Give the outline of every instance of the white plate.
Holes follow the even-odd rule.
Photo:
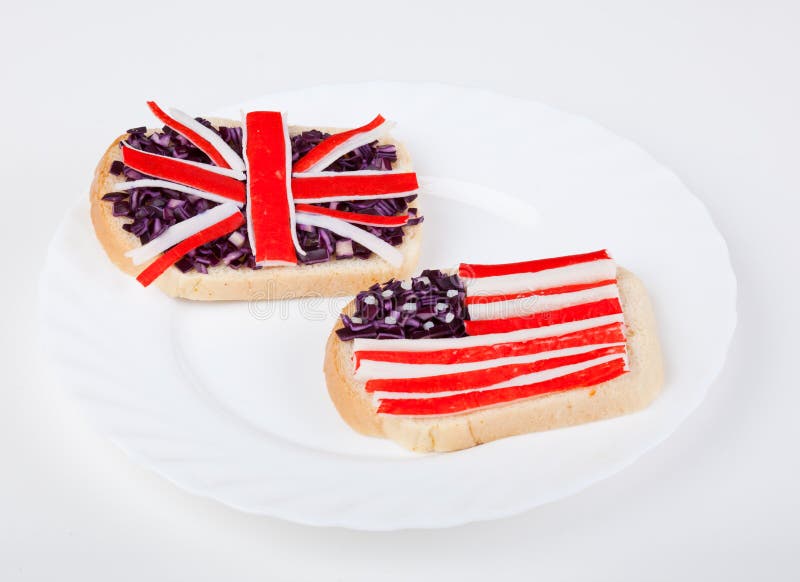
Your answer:
[[[294,124],[355,126],[379,111],[398,121],[397,135],[408,145],[425,180],[426,232],[421,266],[446,267],[461,260],[502,262],[605,247],[644,280],[655,301],[667,363],[667,382],[662,396],[642,413],[578,427],[506,439],[458,453],[422,456],[405,452],[390,442],[355,435],[340,419],[328,398],[321,369],[324,343],[343,300],[203,304],[171,300],[153,288],[145,290],[113,268],[94,238],[84,201],[67,215],[52,241],[41,283],[43,339],[48,359],[62,385],[85,406],[99,429],[136,459],[187,490],[245,511],[307,524],[381,530],[416,527],[441,527],[510,515],[568,495],[618,471],[668,436],[700,402],[721,367],[735,324],[735,281],[725,244],[705,210],[674,175],[633,144],[588,121],[538,104],[489,93],[433,84],[374,83],[322,87],[278,94],[244,105],[287,110]],[[217,113],[237,117],[239,106]]]

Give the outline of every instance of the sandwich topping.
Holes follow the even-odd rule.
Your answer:
[[[142,246],[126,253],[136,265],[153,260],[136,279],[147,286],[173,264],[183,272],[194,270],[204,274],[213,266],[256,269],[278,265],[312,264],[336,259],[367,258],[375,254],[396,265],[403,259],[396,247],[404,241],[404,227],[417,224],[423,220],[409,204],[415,199],[418,186],[415,173],[392,170],[397,154],[395,146],[377,142],[392,125],[380,116],[362,127],[332,135],[312,129],[290,137],[284,115],[277,112],[249,112],[242,127],[215,127],[207,121],[172,109],[167,112],[151,101],[150,110],[165,125],[162,131],[149,132],[144,128],[131,129],[121,144],[121,159],[111,163],[110,174],[123,177],[103,199],[112,205],[112,215],[132,219],[121,227],[139,238]]]
[[[353,315],[342,315],[343,327],[336,331],[342,341],[354,341],[354,377],[363,383],[380,414],[419,416],[456,414],[550,393],[598,385],[628,372],[628,358],[623,314],[616,278],[616,264],[605,250],[591,253],[502,265],[460,264],[457,276],[429,270],[407,283],[393,281],[373,287],[357,296]]]

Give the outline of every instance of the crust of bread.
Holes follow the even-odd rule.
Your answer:
[[[334,296],[353,295],[376,282],[396,278],[408,278],[416,268],[421,246],[421,225],[406,227],[403,243],[398,247],[405,259],[398,269],[375,255],[365,260],[354,259],[336,260],[311,265],[266,268],[258,270],[229,268],[223,265],[210,268],[207,274],[193,272],[183,273],[173,266],[154,282],[162,291],[171,296],[194,300],[265,300],[315,296]],[[97,238],[114,264],[128,275],[135,276],[146,266],[136,266],[124,255],[127,251],[140,246],[139,239],[121,228],[130,219],[113,216],[111,204],[102,201],[102,197],[111,190],[114,184],[125,179],[110,174],[111,163],[122,158],[119,144],[127,135],[122,135],[113,141],[98,164],[90,190],[91,218]],[[401,171],[412,171],[412,163],[407,149],[396,140],[392,139],[397,148],[398,158],[395,168]],[[240,124],[229,120],[212,119],[212,124],[233,126]],[[292,125],[289,132],[294,135],[309,128]],[[330,133],[341,131],[335,128],[317,128]],[[419,207],[418,200],[411,207]]]
[[[408,417],[377,414],[363,383],[353,378],[352,343],[340,341],[334,331],[342,326],[340,321],[328,339],[324,369],[329,394],[341,416],[353,429],[365,435],[389,438],[407,449],[419,452],[445,452],[463,449],[509,436],[564,427],[617,416],[640,410],[652,402],[661,390],[664,376],[662,356],[653,310],[644,286],[638,278],[622,267],[618,271],[618,281],[625,320],[630,371],[622,376],[596,386],[543,395],[461,414],[437,417]],[[344,309],[351,311],[355,306],[352,302]]]

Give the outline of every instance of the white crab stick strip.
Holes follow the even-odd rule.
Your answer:
[[[297,224],[324,228],[341,236],[352,240],[360,244],[385,260],[393,266],[398,267],[403,263],[403,255],[399,250],[376,236],[354,225],[339,219],[327,216],[302,212],[296,212],[295,219]]]
[[[468,310],[471,320],[496,319],[515,317],[544,312],[605,299],[619,298],[618,288],[616,284],[607,285],[573,292],[562,293],[551,295],[535,295],[502,301],[483,303],[473,303],[468,305]]]
[[[129,257],[135,265],[139,265],[157,256],[163,252],[190,237],[239,212],[238,206],[231,203],[225,203],[214,207],[202,213],[169,227],[166,231],[146,244],[126,252],[125,256]]]
[[[384,135],[393,127],[394,123],[384,119],[379,115],[369,123],[359,128],[332,135],[321,142],[298,161],[295,166],[297,172],[315,172],[322,171],[342,156],[357,148],[377,140]]]
[[[242,172],[246,169],[243,159],[214,131],[200,123],[192,117],[184,112],[175,108],[170,108],[168,112],[170,116],[181,124],[187,127],[209,142],[234,171]]]
[[[112,191],[125,191],[137,188],[164,188],[185,193],[212,201],[222,203],[230,203],[234,204],[238,207],[242,207],[243,203],[229,198],[173,182],[155,179],[143,179],[125,182],[119,182],[113,185]]]
[[[616,262],[610,259],[603,259],[590,262],[577,264],[534,272],[475,278],[465,278],[465,284],[469,296],[482,295],[498,295],[518,293],[535,290],[607,280],[616,279]]]
[[[623,354],[613,354],[574,364],[562,366],[557,368],[521,375],[510,380],[486,387],[457,391],[428,392],[424,393],[416,392],[373,392],[373,399],[376,404],[383,399],[432,399],[466,393],[486,391],[518,386],[523,386],[534,383],[553,379],[609,362],[617,360],[621,360],[627,368],[627,360]]]
[[[552,325],[506,332],[453,338],[411,339],[377,339],[357,338],[353,340],[353,348],[355,352],[366,351],[387,351],[420,352],[456,349],[471,347],[490,346],[502,343],[522,341],[566,334],[581,331],[614,323],[624,323],[622,312],[616,314]]]
[[[390,362],[362,359],[355,373],[356,380],[418,378],[467,372],[514,364],[526,364],[554,358],[582,354],[604,348],[624,346],[624,343],[610,343],[596,344],[553,350],[526,355],[500,358],[475,362],[448,364],[414,364]]]

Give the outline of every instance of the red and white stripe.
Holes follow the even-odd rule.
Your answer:
[[[122,160],[125,165],[145,175],[175,183],[220,196],[232,202],[243,203],[245,199],[246,188],[243,182],[244,174],[215,166],[171,157],[154,154],[133,148],[123,143],[122,152]]]
[[[440,416],[456,414],[494,406],[551,393],[594,386],[611,380],[626,372],[624,361],[618,358],[600,364],[522,386],[515,386],[489,390],[471,391],[432,398],[423,396],[416,398],[388,398],[379,400],[377,412],[383,414],[414,416]]]
[[[182,135],[208,156],[218,166],[240,172],[244,172],[245,164],[241,157],[214,131],[205,126],[187,114],[177,109],[171,108],[168,113],[152,101],[148,101],[147,105],[155,116],[163,123],[178,133]]]
[[[616,265],[604,250],[594,253],[504,265],[460,265],[459,274],[465,281],[470,319],[464,322],[468,336],[457,338],[427,339],[354,339],[354,373],[372,396],[379,413],[416,416],[453,414],[553,392],[596,385],[625,373],[628,366],[623,314],[616,282]],[[476,288],[485,294],[472,294]]]
[[[395,172],[365,170],[361,171],[305,173],[293,173],[292,188],[295,200],[307,203],[316,203],[366,199],[379,199],[403,197],[416,193],[420,187],[414,172]]]
[[[536,313],[548,312],[602,300],[619,299],[619,294],[616,282],[611,282],[604,285],[573,291],[568,291],[560,293],[532,293],[524,296],[507,299],[494,297],[483,301],[473,301],[467,306],[471,321],[505,318],[519,317]],[[479,295],[477,299],[482,299]]]

